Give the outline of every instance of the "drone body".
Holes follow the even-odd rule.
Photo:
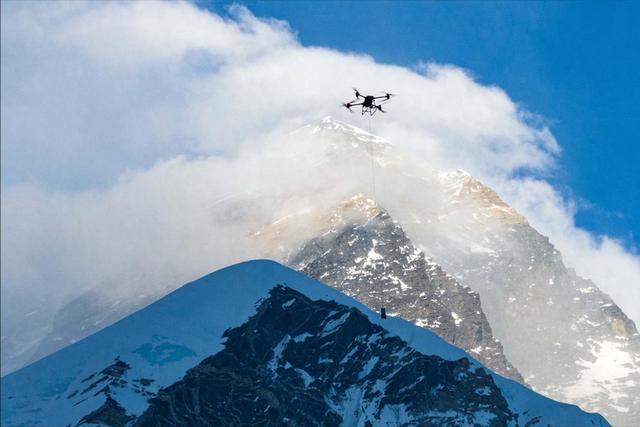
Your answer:
[[[356,97],[357,98],[341,105],[347,108],[350,112],[354,112],[350,108],[356,106],[361,106],[361,114],[369,113],[372,117],[378,110],[383,113],[387,112],[382,109],[382,105],[390,101],[390,98],[395,94],[386,93],[380,96],[366,95],[362,95],[355,87],[354,89]]]

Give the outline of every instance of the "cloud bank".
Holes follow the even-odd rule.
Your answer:
[[[497,190],[563,253],[567,265],[594,281],[638,323],[640,318],[640,258],[607,236],[594,236],[574,226],[575,206],[543,177],[551,174],[561,148],[541,119],[517,106],[501,88],[478,84],[466,71],[451,65],[419,64],[412,69],[377,63],[370,56],[301,45],[286,22],[258,19],[243,7],[231,7],[229,17],[222,17],[185,2],[69,2],[3,2],[2,7],[2,320],[30,312],[45,322],[60,304],[87,289],[100,286],[114,292],[131,288],[148,293],[188,280],[229,263],[256,255],[245,235],[282,211],[273,202],[286,204],[290,181],[310,187],[310,203],[323,204],[323,188],[358,186],[359,176],[318,176],[311,171],[314,153],[282,153],[272,143],[291,130],[329,114],[383,136],[419,161],[440,169],[465,169]],[[352,84],[364,91],[382,89],[401,94],[384,119],[368,122],[337,107],[349,95]],[[233,210],[234,199],[257,200],[250,212],[244,207]],[[10,321],[2,329],[22,327]],[[297,159],[283,168],[282,159]]]

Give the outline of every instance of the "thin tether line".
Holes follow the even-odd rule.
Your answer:
[[[377,205],[377,198],[375,180],[375,167],[374,150],[374,146],[373,141],[370,141],[370,148],[369,153],[370,155],[372,192],[374,205]],[[380,311],[382,317],[382,310],[384,307],[384,303],[382,283],[380,280],[378,283]],[[370,116],[368,120],[368,131],[370,135],[373,135],[371,129],[371,124],[372,116]]]

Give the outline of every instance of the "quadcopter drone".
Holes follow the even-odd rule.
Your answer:
[[[378,111],[385,113],[387,112],[382,109],[382,105],[390,101],[394,94],[386,93],[385,91],[384,95],[377,96],[369,95],[363,96],[356,88],[353,88],[357,99],[341,104],[351,112],[353,112],[350,107],[358,106],[362,106],[361,114],[369,113],[372,116]]]

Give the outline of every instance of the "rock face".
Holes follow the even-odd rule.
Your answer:
[[[479,362],[430,331],[393,316],[381,321],[376,313],[334,289],[275,262],[261,260],[234,265],[187,284],[158,301],[87,338],[1,379],[1,422],[3,426],[34,426],[103,425],[108,426],[300,425],[344,425],[348,426],[407,425],[481,425],[496,426],[551,425],[608,426],[607,422],[598,414],[587,414],[574,406],[552,401],[483,367]]]
[[[127,415],[124,409],[111,396],[107,396],[107,399],[103,405],[80,420],[79,425],[104,425],[112,427],[124,427],[136,417]]]
[[[423,252],[412,243],[400,225],[371,201],[360,195],[340,205],[331,219],[332,228],[321,236],[312,240],[288,260],[288,264],[306,274],[330,285],[374,309],[384,306],[388,314],[401,317],[435,332],[449,342],[466,350],[488,367],[501,374],[524,383],[523,378],[504,356],[502,346],[493,336],[491,328],[483,312],[478,294],[461,284],[453,277],[445,273],[440,266],[426,258]]]
[[[385,422],[395,425],[469,425],[483,421],[492,426],[503,426],[516,419],[493,379],[482,370],[472,367],[467,359],[451,361],[418,353],[397,337],[391,336],[382,328],[372,324],[360,311],[332,302],[314,301],[287,287],[281,286],[273,289],[254,315],[243,325],[225,332],[225,349],[189,370],[183,379],[160,392],[135,425],[143,426],[180,425],[202,426],[209,425],[315,425],[319,426],[360,425],[378,425]]]
[[[548,239],[532,228],[524,218],[500,199],[493,191],[465,173],[457,172],[443,177],[448,189],[452,206],[450,213],[460,227],[481,232],[473,237],[466,236],[466,247],[462,248],[451,240],[442,239],[435,245],[423,239],[421,247],[446,269],[480,294],[484,310],[496,336],[503,343],[506,356],[518,369],[533,388],[555,399],[573,402],[586,409],[603,411],[616,425],[640,425],[640,337],[634,324],[611,299],[589,280],[581,278],[572,270],[565,267],[562,257]],[[466,214],[456,213],[455,205],[468,203],[475,207]],[[441,219],[445,224],[448,219],[445,215]],[[421,230],[411,229],[419,236]]]

